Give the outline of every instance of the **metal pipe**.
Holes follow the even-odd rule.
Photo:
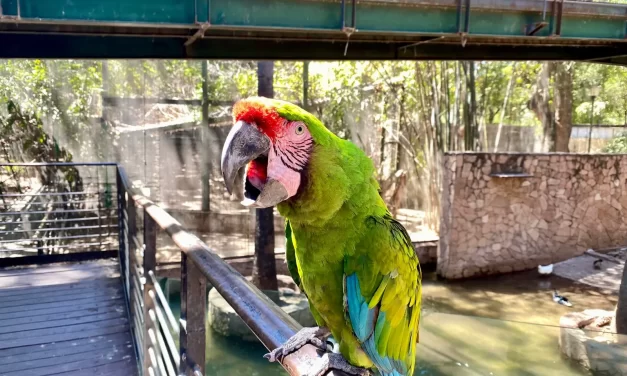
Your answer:
[[[466,33],[466,35],[469,31],[470,11],[471,7],[471,1],[469,0],[465,0],[465,8],[464,27],[464,33]]]
[[[88,247],[94,247],[99,245],[101,243],[77,243],[79,244],[59,245],[55,245],[50,247],[52,248],[71,249],[75,248]],[[22,248],[0,248],[0,253],[5,252],[31,251],[37,252],[37,247],[24,247]],[[112,245],[117,244],[117,242],[103,242],[102,246]]]
[[[76,200],[59,201],[31,202],[26,205],[28,205],[32,206],[37,205],[58,205],[77,204],[81,204],[98,203],[100,202],[96,199],[96,200]],[[117,200],[112,200],[113,202],[117,202]],[[0,199],[4,196],[0,195]],[[44,195],[40,195],[42,196],[46,196],[45,193]]]
[[[555,32],[555,36],[561,36],[562,19],[563,11],[563,4],[564,4],[563,0],[555,0],[553,1],[558,1],[557,9],[556,24]]]
[[[136,273],[132,273],[132,277],[133,281],[135,284],[136,288],[134,289],[137,294],[136,299],[140,301],[143,308],[143,299],[141,299],[141,291],[143,291],[143,287],[142,278],[138,275]]]
[[[86,235],[80,235],[60,237],[52,237],[34,238],[26,239],[4,240],[0,240],[0,244],[16,243],[20,243],[37,241],[64,240],[81,239],[98,237],[98,234],[90,234]],[[63,245],[57,245],[55,246],[63,247]],[[94,244],[100,244],[99,242]]]
[[[341,29],[344,30],[345,28],[345,0],[341,0]]]
[[[178,323],[173,314],[170,308],[166,298],[157,280],[153,271],[149,271],[149,276],[153,282],[156,293],[159,299],[159,303],[162,305],[170,324],[177,335],[179,332],[179,327]]]
[[[13,215],[34,214],[39,214],[56,213],[69,213],[90,212],[94,212],[94,210],[92,209],[75,209],[71,210],[60,210],[38,211],[16,212],[4,212],[0,213],[0,215]],[[111,209],[105,209],[104,211],[113,211],[117,210],[113,208]]]
[[[0,196],[4,197],[22,197],[45,196],[60,196],[83,195],[88,195],[97,193],[95,192],[90,192],[82,191],[80,192],[61,192],[31,193],[33,194],[28,193],[24,194],[25,193],[17,194],[4,194]]]
[[[117,225],[104,225],[102,226],[93,226],[75,227],[53,228],[42,227],[29,230],[0,230],[0,234],[22,233],[26,232],[43,231],[71,231],[76,230],[95,229],[104,228],[117,227]]]
[[[167,376],[166,370],[163,361],[161,354],[161,349],[159,343],[157,339],[158,335],[157,332],[158,328],[154,326],[150,328],[149,327],[148,332],[152,346],[151,347],[155,354],[155,358],[158,362],[154,365],[157,367],[159,376]],[[150,318],[153,323],[154,324],[158,323],[157,319],[156,319],[154,311],[151,309],[149,313]]]
[[[140,299],[138,289],[134,289],[134,291],[132,295],[134,296],[134,303],[136,311],[136,315],[135,316],[139,318],[141,324],[142,322],[142,325],[144,321],[143,310],[143,301]],[[143,333],[143,329],[139,328],[142,333]]]
[[[145,277],[143,271],[143,267],[139,266],[136,264],[134,264],[134,270],[137,277],[139,279],[140,285],[142,288],[142,290],[145,283]]]
[[[94,198],[88,199],[79,199],[79,197],[73,197],[64,201],[55,200],[51,197],[47,200],[41,200],[47,198],[48,194],[39,194],[41,195],[32,196],[30,197],[35,197],[39,200],[36,201],[24,202],[24,205],[54,205],[77,204],[82,204],[99,203],[98,199]],[[11,202],[19,202],[19,199],[15,199]],[[93,195],[97,195],[99,192],[93,192]],[[0,194],[0,198],[5,197]],[[68,196],[66,193],[62,196]]]
[[[159,318],[163,318],[163,315],[158,313],[158,309],[151,309],[149,314],[157,335],[157,339],[159,340],[159,348],[160,352],[165,360],[166,356],[168,360],[171,360],[171,351],[173,351],[172,354],[178,355],[178,351],[176,347],[172,341],[172,346],[168,348],[164,340],[164,333],[169,333],[166,326],[166,330],[162,330],[165,322]],[[168,362],[168,364],[172,365],[173,370],[175,368],[171,361]]]
[[[163,333],[163,337],[165,337],[170,353],[174,355],[178,355],[178,350],[176,344],[172,335],[168,327],[168,323],[165,318],[162,311],[164,311],[156,304],[155,310],[159,324],[162,329]],[[180,364],[180,360],[178,356],[173,356],[174,360],[176,364],[176,368],[178,368]],[[178,322],[176,326],[178,329]],[[165,306],[163,306],[165,311]]]
[[[352,28],[356,28],[356,0],[352,0],[352,7],[351,22],[351,26]]]
[[[132,237],[132,239],[136,247],[141,250],[143,247],[143,246],[139,240],[138,241],[137,237]]]
[[[160,376],[160,374],[157,367],[157,364],[155,352],[153,346],[146,346],[149,358],[143,363],[147,366],[145,366],[145,371],[148,370],[147,374],[150,375]]]
[[[166,368],[167,368],[167,375],[170,376],[176,376],[175,367],[172,357],[168,354],[170,354],[166,346],[162,335],[158,335],[157,338],[158,343],[161,350],[161,359],[164,363]]]
[[[110,166],[115,166],[119,165],[115,162],[35,162],[31,163],[0,163],[0,167],[6,166],[19,167],[56,167],[89,166],[93,167]]]
[[[66,219],[48,220],[29,220],[28,223],[58,223],[71,222],[90,221],[97,220],[99,217],[87,217],[83,218]],[[21,221],[13,221],[11,222],[0,222],[0,226],[5,225],[14,225],[24,223]],[[117,219],[117,217],[101,217],[101,219]],[[0,211],[0,216],[2,214]],[[27,214],[29,213],[24,213]]]

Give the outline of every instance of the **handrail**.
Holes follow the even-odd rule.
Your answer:
[[[113,166],[118,167],[118,164],[115,162],[17,162],[13,163],[2,163],[2,166],[15,167],[65,167],[88,166],[98,167],[105,166]]]
[[[206,306],[205,279],[211,283],[268,350],[277,348],[290,338],[301,327],[296,321],[283,311],[270,299],[223,260],[196,236],[186,231],[176,219],[133,188],[123,167],[118,166],[118,186],[120,209],[125,210],[125,204],[131,209],[128,213],[129,221],[134,221],[135,209],[142,208],[144,212],[143,274],[143,297],[151,297],[143,300],[144,333],[143,338],[149,341],[160,328],[148,327],[150,323],[158,325],[160,320],[149,320],[158,309],[154,297],[154,279],[149,277],[156,267],[155,252],[156,229],[163,230],[169,235],[181,251],[181,309],[180,332],[180,362],[179,373],[184,374],[203,375],[205,356],[205,318]],[[280,363],[291,376],[298,376],[307,372],[309,367],[324,354],[312,345],[307,345],[282,359]],[[137,346],[145,374],[149,374],[148,367],[157,374],[163,366],[159,359],[154,365],[155,354],[168,347],[158,346],[150,347],[145,343]],[[120,240],[121,248],[129,252],[137,248],[134,231],[125,229],[121,223],[120,234],[127,237]],[[130,258],[129,254],[120,257],[122,265],[126,265],[126,281],[129,281],[128,272]],[[330,371],[328,375],[345,375],[341,372]],[[139,311],[136,300],[132,311]],[[134,333],[143,332],[135,328]],[[124,218],[123,212],[118,217]],[[190,294],[196,295],[190,299]],[[138,322],[133,318],[132,322]]]

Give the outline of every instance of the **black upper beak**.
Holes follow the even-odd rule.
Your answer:
[[[240,170],[248,164],[252,160],[269,151],[270,143],[269,138],[252,125],[243,121],[237,121],[230,131],[223,147],[221,159],[221,168],[227,191],[231,194],[237,177]]]

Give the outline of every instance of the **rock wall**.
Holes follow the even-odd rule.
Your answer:
[[[627,221],[621,213],[623,209],[627,210],[627,155],[455,153],[444,155],[442,209],[440,232],[440,248],[438,254],[438,273],[447,278],[459,278],[502,273],[534,268],[539,265],[562,261],[581,254],[589,248],[598,249],[627,244]]]

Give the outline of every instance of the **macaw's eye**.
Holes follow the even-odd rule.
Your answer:
[[[304,132],[304,127],[302,125],[298,125],[295,129],[296,136],[297,135],[302,135]]]

